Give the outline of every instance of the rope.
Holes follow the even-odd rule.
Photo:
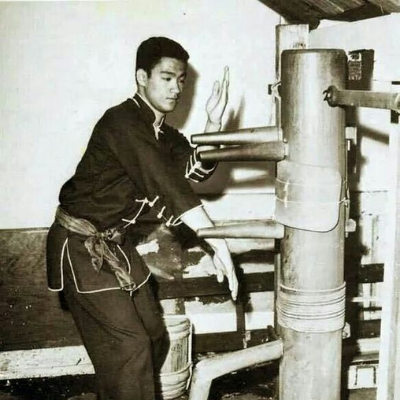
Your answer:
[[[280,284],[277,301],[277,313],[279,325],[286,328],[301,332],[322,333],[331,332],[343,329],[344,325],[345,305],[345,282],[337,288],[326,290],[317,290],[315,291],[290,288]]]

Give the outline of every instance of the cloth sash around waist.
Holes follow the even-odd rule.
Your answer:
[[[55,218],[58,223],[66,229],[77,234],[87,237],[84,243],[85,247],[90,255],[92,265],[95,271],[99,273],[103,265],[104,261],[108,264],[111,270],[115,275],[118,282],[122,290],[131,291],[136,288],[136,284],[123,263],[118,258],[111,250],[107,242],[112,242],[118,245],[122,244],[124,239],[124,231],[116,228],[107,229],[103,232],[99,232],[91,222],[85,219],[73,217],[59,206],[57,209]]]

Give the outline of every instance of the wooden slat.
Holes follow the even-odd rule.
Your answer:
[[[275,63],[276,82],[280,82],[281,78],[281,55],[284,50],[293,49],[304,49],[308,47],[309,37],[309,28],[307,24],[287,25],[282,24],[277,26],[275,32],[276,40]],[[280,97],[276,97],[275,102],[276,107],[275,112],[275,126],[281,129],[281,110]]]
[[[329,20],[344,21],[352,22],[372,18],[389,14],[389,12],[384,10],[376,5],[369,3],[367,3],[357,8],[353,8],[341,13],[332,16],[328,15],[324,17]]]
[[[367,320],[363,321],[358,321],[354,327],[354,328],[351,333],[352,337],[356,337],[357,339],[376,338],[380,336],[381,326],[380,328],[381,322],[381,320]]]
[[[193,341],[193,348],[195,353],[219,352],[234,351],[264,343],[272,339],[266,329],[258,330],[247,331],[247,341],[241,332],[225,332],[195,335]]]
[[[317,28],[320,22],[320,19],[324,17],[322,13],[306,4],[300,1],[294,0],[259,0],[264,4],[285,18],[289,23],[298,24],[309,24],[311,29]]]
[[[353,9],[358,8],[366,4],[366,1],[362,0],[331,0],[340,7],[341,7],[345,10],[349,10]]]
[[[63,310],[58,295],[49,291],[47,287],[47,282],[44,251],[47,232],[47,229],[28,229],[24,230],[0,230],[0,268],[2,272],[0,278],[1,299],[0,304],[0,324],[1,328],[0,343],[0,350],[17,349],[28,349],[76,344],[80,344],[80,340],[75,326],[69,313]]]
[[[14,287],[2,288],[2,298],[7,301],[8,307],[5,303],[0,304],[0,319],[1,333],[0,350],[31,349],[43,347],[47,347],[80,344],[81,341],[75,325],[69,312],[63,310],[60,304],[57,294],[49,292],[45,286],[43,287],[33,287],[31,291],[20,292]]]
[[[265,5],[284,17],[289,23],[296,24],[309,24],[311,29],[316,29],[322,19],[328,19],[342,21],[358,21],[369,18],[372,18],[400,11],[400,0],[383,0],[385,1],[375,0],[368,1],[360,0],[311,0],[260,0]]]
[[[308,4],[311,7],[316,9],[325,15],[335,15],[339,13],[341,13],[347,10],[347,8],[342,6],[340,6],[335,2],[328,0],[303,0],[303,4],[304,3]]]
[[[72,375],[93,374],[94,370],[90,360],[84,347],[81,345],[77,346],[73,346],[42,349],[12,351],[0,353],[0,380],[11,379],[20,379],[46,377],[53,377],[67,375]]]
[[[380,8],[385,12],[399,12],[400,10],[400,0],[370,0],[368,1]]]
[[[222,283],[218,283],[215,276],[210,276],[208,277],[204,277],[180,279],[176,279],[172,281],[159,281],[157,291],[159,299],[170,299],[179,297],[186,298],[201,296],[231,295],[226,281]],[[243,293],[270,291],[274,290],[274,272],[265,272],[263,273],[254,273],[242,275],[240,279],[240,288]]]
[[[354,264],[346,265],[346,273],[345,273],[347,284],[353,284],[357,285],[363,283],[371,283],[382,282],[383,278],[384,264],[380,263],[375,264],[358,265]]]
[[[400,0],[387,0],[383,1],[377,0],[366,1],[360,0],[298,0],[259,0],[264,4],[285,18],[289,23],[298,24],[309,24],[311,29],[317,28],[321,20],[325,19],[347,21],[356,21],[381,16],[400,11]]]

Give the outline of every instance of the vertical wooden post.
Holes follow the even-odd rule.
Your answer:
[[[329,232],[318,232],[286,227],[284,237],[281,242],[281,262],[278,301],[280,305],[277,310],[284,350],[280,365],[279,384],[279,400],[340,400],[342,332],[344,321],[339,321],[339,325],[330,321],[330,311],[326,296],[331,297],[333,303],[339,304],[339,296],[343,299],[342,306],[344,315],[344,278],[343,274],[345,216],[343,203],[338,203],[339,210],[339,219],[337,225]],[[342,191],[344,197],[345,157],[345,112],[341,107],[331,108],[323,99],[323,92],[330,85],[336,85],[341,88],[345,88],[346,54],[341,50],[288,50],[283,52],[281,68],[282,126],[284,138],[290,147],[287,161],[310,166],[332,168],[339,172],[343,179]],[[315,310],[326,314],[314,319],[312,314]],[[283,322],[282,308],[291,316]],[[318,206],[315,206],[315,217],[318,218]],[[324,186],[324,181],[320,181],[317,186]],[[309,303],[310,314],[306,311]]]
[[[377,400],[396,400],[400,398],[400,124],[393,124],[391,129],[389,146],[390,150],[389,166],[388,170],[391,175],[388,197],[386,240],[387,245],[386,250],[387,257],[385,261],[383,291],[382,315],[381,330],[381,340],[379,360],[379,372],[378,379]],[[399,86],[395,87],[398,91]]]
[[[297,25],[287,24],[277,25],[275,30],[276,40],[275,63],[276,82],[281,82],[281,55],[284,50],[293,49],[304,49],[308,47],[309,27],[307,24],[299,24]],[[281,108],[279,98],[276,98],[275,109],[275,114],[276,126],[279,130],[281,126]]]
[[[283,24],[281,25],[277,25],[275,31],[276,46],[275,55],[275,67],[276,81],[277,83],[281,81],[281,55],[284,50],[293,49],[304,49],[308,47],[309,31],[309,26],[305,24]],[[275,291],[274,289],[275,303],[278,290],[277,289],[280,280],[279,275],[279,268],[281,261],[280,253],[277,253],[274,264],[275,274]],[[275,125],[278,130],[281,128],[281,106],[280,97],[275,97]],[[279,327],[277,321],[277,316],[275,311],[274,318],[274,326],[278,334],[279,332]],[[279,139],[282,140],[281,136]]]

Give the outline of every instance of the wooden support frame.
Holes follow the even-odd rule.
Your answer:
[[[381,340],[378,383],[377,400],[396,400],[400,398],[400,125],[393,123],[391,129],[389,146],[390,152],[389,169],[391,176],[391,182],[388,194],[388,217],[386,234],[387,248],[387,257],[385,261],[384,278],[384,295],[382,307]],[[398,90],[399,86],[395,84],[393,88]]]
[[[276,26],[276,33],[275,31],[276,38],[275,61],[275,66],[276,84],[279,85],[281,78],[281,55],[284,50],[293,49],[304,49],[308,47],[309,35],[309,25],[305,24],[284,24]],[[275,103],[276,107],[275,114],[276,126],[279,130],[281,127],[281,111],[280,98],[276,96],[276,101]]]

